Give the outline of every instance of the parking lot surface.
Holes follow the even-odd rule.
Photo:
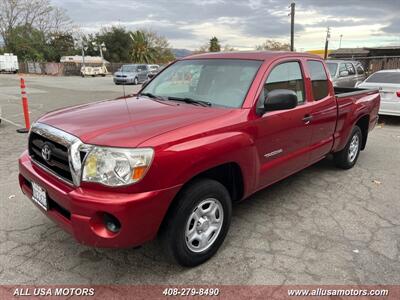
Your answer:
[[[232,224],[228,236],[216,256],[201,266],[189,270],[167,262],[157,242],[151,242],[138,249],[95,249],[78,244],[65,232],[49,220],[20,192],[17,180],[18,173],[17,158],[26,147],[28,135],[16,133],[17,125],[23,125],[23,120],[18,77],[14,75],[0,75],[0,102],[4,117],[13,123],[1,122],[0,130],[0,284],[353,284],[399,284],[400,277],[400,118],[383,118],[383,123],[370,133],[366,150],[361,153],[357,165],[349,171],[337,170],[328,158],[260,192],[234,207]],[[122,86],[115,86],[110,78],[49,77],[33,76],[26,78],[27,89],[32,121],[44,113],[62,107],[116,97],[123,95]],[[126,86],[126,93],[133,93],[138,86]]]

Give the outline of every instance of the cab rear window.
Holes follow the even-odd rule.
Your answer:
[[[400,84],[400,72],[382,72],[380,73],[376,73],[370,76],[366,81],[366,82],[379,83]]]
[[[322,62],[318,61],[314,61],[310,60],[311,61],[307,61],[307,63],[311,79],[313,96],[316,101],[320,100],[328,96],[329,92],[328,87],[328,79],[323,65]]]

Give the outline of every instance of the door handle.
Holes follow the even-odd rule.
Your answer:
[[[313,118],[313,116],[311,115],[305,115],[302,120],[303,120],[303,121],[306,125],[310,124]]]

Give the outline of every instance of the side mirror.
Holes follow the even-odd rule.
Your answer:
[[[277,89],[267,93],[267,94],[264,101],[264,111],[269,111],[282,110],[291,109],[296,107],[298,103],[298,99],[296,94],[294,91],[285,89]]]
[[[339,75],[340,77],[344,77],[349,76],[349,72],[347,71],[341,71]]]

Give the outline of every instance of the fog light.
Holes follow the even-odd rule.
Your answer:
[[[103,218],[106,229],[114,233],[116,233],[120,231],[121,225],[117,218],[116,218],[110,214],[106,213],[104,213],[104,218]]]

